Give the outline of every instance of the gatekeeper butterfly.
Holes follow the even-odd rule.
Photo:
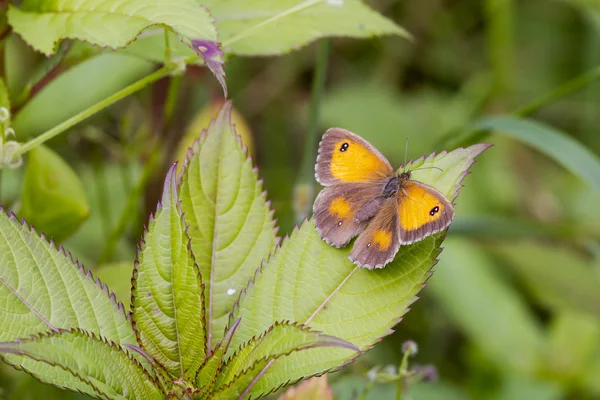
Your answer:
[[[350,131],[339,128],[331,128],[325,132],[321,141],[315,168],[317,181],[325,187],[316,198],[313,208],[316,229],[321,237],[329,244],[336,247],[344,247],[353,237],[358,236],[349,255],[350,260],[357,265],[370,269],[383,267],[392,260],[402,245],[418,242],[428,236],[446,229],[454,218],[454,208],[450,201],[438,190],[419,181],[411,180],[411,170],[396,174],[387,159],[368,142]]]

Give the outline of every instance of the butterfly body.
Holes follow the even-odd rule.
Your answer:
[[[316,167],[316,178],[325,188],[318,195],[313,208],[316,230],[326,242],[336,247],[344,247],[353,237],[358,236],[348,257],[355,263],[370,269],[384,266],[392,260],[401,245],[413,243],[447,228],[454,217],[454,209],[449,200],[437,190],[421,182],[412,180],[410,171],[395,173],[391,165],[381,153],[366,141],[350,131],[333,127],[325,133],[320,144]]]

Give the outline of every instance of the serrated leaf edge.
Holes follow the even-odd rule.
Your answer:
[[[188,256],[190,256],[193,262],[193,267],[196,273],[196,276],[199,281],[200,295],[202,300],[201,317],[204,326],[203,333],[205,346],[205,358],[207,353],[206,348],[207,334],[206,327],[205,298],[204,283],[191,246],[191,238],[189,234],[189,226],[185,220],[185,214],[181,208],[181,201],[179,198],[179,182],[176,177],[177,165],[176,161],[170,168],[165,179],[165,188],[169,185],[174,184],[172,191],[176,199],[175,207],[179,213],[184,228],[183,230],[187,240],[186,246],[188,251]],[[145,237],[156,222],[156,216],[163,211],[163,204],[165,194],[163,191],[163,196],[157,204],[157,208],[155,212],[150,214],[148,224],[144,226],[141,238],[136,250],[136,257],[131,279],[130,312],[130,319],[136,338],[139,348],[147,352],[141,340],[140,333],[133,315],[135,297],[134,292],[137,288],[137,281],[139,261],[141,255],[146,245]],[[164,365],[153,356],[148,353],[159,367],[170,376],[172,376]],[[170,177],[173,176],[172,183]]]
[[[17,338],[15,341],[3,343],[11,343],[33,342],[39,339],[50,338],[55,336],[59,336],[64,333],[72,333],[78,336],[90,338],[103,344],[107,345],[112,349],[123,353],[133,365],[139,368],[142,372],[155,386],[157,390],[164,393],[158,381],[150,375],[140,362],[124,347],[105,337],[80,328],[75,328],[65,329],[59,328],[55,331],[50,331],[33,334],[23,338]],[[63,365],[34,357],[25,354],[11,353],[13,354],[28,358],[51,366],[60,368],[72,375],[77,379],[88,385],[98,393],[98,398],[111,399],[92,383],[78,373]],[[0,357],[3,361],[17,369],[25,372],[40,382],[46,384],[62,389],[81,394],[90,395],[72,388],[60,386],[42,380],[25,368],[19,365],[14,365],[2,356]]]
[[[4,206],[0,205],[0,212],[4,213],[12,224],[32,233],[36,236],[51,249],[52,249],[65,258],[80,272],[84,274],[86,278],[91,280],[108,298],[110,303],[116,308],[117,312],[121,312],[127,321],[131,324],[131,319],[128,313],[126,313],[123,303],[116,300],[116,296],[114,292],[110,290],[107,284],[103,284],[100,278],[94,276],[91,270],[86,269],[84,265],[80,263],[78,259],[74,259],[71,253],[61,245],[57,247],[53,239],[48,240],[43,232],[39,232],[23,218],[19,219],[13,211],[5,209]]]
[[[232,100],[227,100],[222,106],[217,114],[217,118],[212,118],[208,128],[204,128],[188,149],[187,153],[183,162],[181,171],[177,179],[177,185],[179,189],[182,186],[184,177],[186,176],[191,161],[194,156],[199,156],[200,150],[208,135],[208,131],[212,129],[217,123],[218,116],[222,113],[225,115],[224,123],[230,126],[236,140],[238,148],[245,157],[245,163],[249,163],[253,166],[252,171],[254,177],[256,181],[255,185],[256,190],[260,191],[260,196],[264,201],[266,209],[266,215],[269,217],[272,231],[275,237],[274,249],[279,245],[280,239],[277,235],[279,229],[274,211],[271,207],[271,201],[267,199],[267,191],[263,189],[263,181],[258,174],[258,167],[254,164],[252,156],[248,151],[248,147],[243,142],[242,138],[237,132],[236,124],[232,123],[231,118]],[[224,329],[225,334],[230,327],[232,321],[230,318]],[[264,263],[270,256],[270,255],[263,259],[257,270],[261,268]],[[206,355],[212,350],[207,347],[211,344],[206,340],[207,345]],[[208,325],[206,325],[208,335]]]

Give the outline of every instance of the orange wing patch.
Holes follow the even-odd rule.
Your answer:
[[[385,251],[389,248],[392,243],[392,231],[379,230],[377,231],[376,231],[373,237],[373,245],[380,250]]]
[[[341,197],[334,198],[331,202],[329,206],[329,214],[332,216],[337,216],[343,219],[350,215],[351,213],[354,214],[356,213],[356,210],[352,211],[352,207],[348,201],[343,196]]]
[[[402,182],[401,192],[399,193],[400,199],[399,206],[399,220],[401,228],[407,231],[417,230],[426,224],[437,220],[441,217],[445,208],[444,204],[433,194],[427,191],[428,190],[409,181]]]
[[[393,173],[388,164],[370,150],[359,143],[347,138],[338,140],[335,144],[330,165],[330,172],[333,177],[343,182],[364,182],[389,176]]]

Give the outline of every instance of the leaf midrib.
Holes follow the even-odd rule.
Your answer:
[[[223,139],[221,135],[219,135],[219,144],[218,142],[219,153],[216,158],[217,168],[217,172],[215,182],[215,197],[214,210],[215,216],[213,224],[213,231],[211,247],[211,263],[209,284],[208,313],[208,319],[207,323],[208,327],[207,332],[208,335],[207,340],[207,353],[212,348],[213,310],[213,295],[215,280],[216,252],[217,251],[216,247],[217,229],[219,216],[219,212],[218,208],[220,196],[220,187],[219,183],[221,178],[222,154],[223,150]]]

